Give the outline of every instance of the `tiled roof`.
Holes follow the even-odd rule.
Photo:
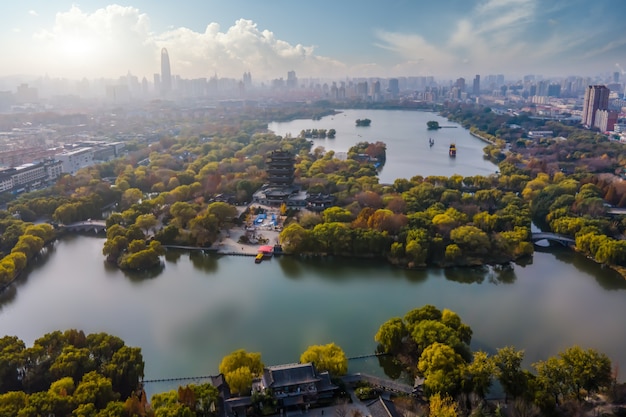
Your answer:
[[[265,373],[265,379],[270,388],[276,388],[320,381],[319,380],[311,363],[305,364],[293,364],[267,367]]]

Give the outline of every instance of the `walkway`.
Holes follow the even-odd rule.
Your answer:
[[[575,245],[575,240],[570,237],[563,235],[554,233],[546,232],[533,232],[531,237],[531,241],[536,244],[538,242],[542,240],[546,240],[550,242],[555,242],[560,244],[564,246],[571,246]]]
[[[81,231],[94,231],[97,233],[106,231],[106,222],[103,220],[88,220],[86,221],[76,222],[71,224],[59,225],[59,228],[68,231],[76,232]]]

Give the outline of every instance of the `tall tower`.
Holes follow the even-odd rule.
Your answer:
[[[172,78],[171,73],[169,56],[166,48],[162,48],[161,53],[161,95],[165,96],[170,94],[172,87]]]
[[[595,120],[597,110],[604,110],[608,109],[609,95],[610,91],[605,85],[589,85],[585,91],[584,101],[582,115],[582,124],[588,127],[593,127]]]
[[[476,74],[476,75],[473,81],[472,92],[474,96],[478,96],[480,93],[480,75]]]

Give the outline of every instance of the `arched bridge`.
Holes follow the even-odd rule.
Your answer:
[[[62,225],[61,224],[60,228],[66,231],[75,232],[89,232],[93,231],[97,233],[104,232],[106,229],[106,222],[102,220],[89,220]]]
[[[571,246],[575,245],[575,240],[567,236],[554,233],[546,232],[533,232],[531,237],[531,241],[535,244],[542,240],[546,240],[551,243],[553,242],[558,243],[564,246]]]

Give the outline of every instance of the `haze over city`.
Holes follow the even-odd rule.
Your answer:
[[[251,71],[255,79],[272,79],[293,70],[301,77],[371,77],[418,76],[455,77],[484,73],[500,73],[520,76],[529,73],[547,76],[606,74],[626,66],[626,32],[622,29],[626,14],[621,0],[594,1],[576,0],[543,2],[538,0],[489,0],[481,1],[447,0],[435,2],[396,0],[298,1],[214,0],[186,0],[175,2],[136,0],[119,4],[91,0],[78,3],[67,1],[29,0],[2,4],[0,45],[4,55],[0,76],[44,76],[74,79],[108,77],[114,78],[128,73],[149,79],[160,70],[161,48],[167,48],[173,73],[185,78],[218,76],[240,78],[244,72]]]

